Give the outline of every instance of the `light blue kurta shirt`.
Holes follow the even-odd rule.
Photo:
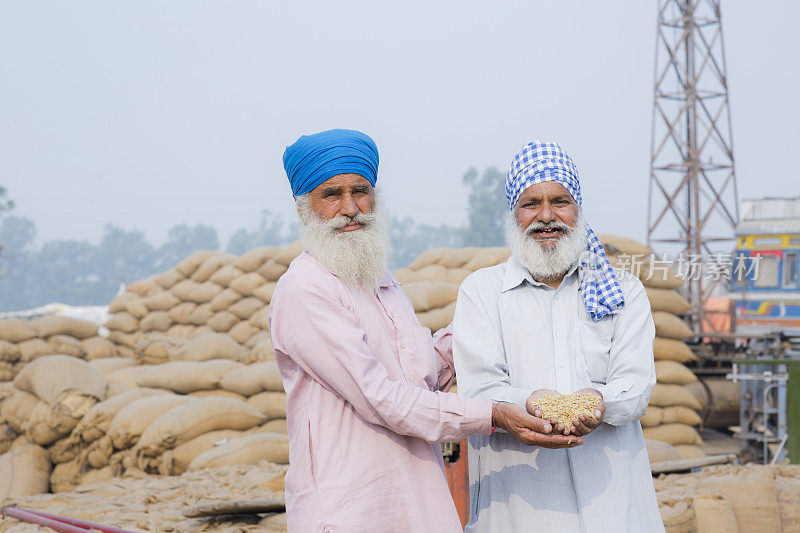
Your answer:
[[[640,281],[628,272],[615,269],[626,303],[623,311],[595,322],[588,316],[581,298],[577,266],[570,271],[556,290],[535,281],[513,255],[506,263],[477,271],[465,279],[460,287],[454,321],[454,356],[459,394],[469,397],[515,403],[523,408],[532,391],[545,388],[568,394],[589,386],[602,392],[606,407],[603,424],[584,438],[584,444],[575,448],[555,450],[526,446],[505,432],[469,436],[470,519],[466,532],[504,533],[536,531],[639,532],[663,531],[639,418],[644,414],[656,379],[653,357],[654,326],[646,293]]]

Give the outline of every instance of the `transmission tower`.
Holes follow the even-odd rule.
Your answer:
[[[732,252],[735,229],[739,219],[725,59],[719,0],[659,0],[656,49],[648,217],[648,244],[673,256],[705,264]],[[691,320],[694,331],[699,333],[706,317],[702,306],[716,288],[728,280],[709,278],[707,273],[686,272],[691,274],[687,282],[688,298],[694,310]]]

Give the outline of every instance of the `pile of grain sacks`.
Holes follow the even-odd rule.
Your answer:
[[[506,262],[510,254],[510,249],[502,247],[491,248],[439,248],[426,251],[416,258],[408,267],[397,270],[394,273],[402,288],[410,298],[420,323],[434,332],[445,327],[452,322],[459,285],[468,275],[479,269]]]
[[[11,370],[0,378],[0,479],[0,499],[51,490],[62,491],[122,474],[153,473],[172,475],[195,469],[263,461],[287,464],[286,399],[266,329],[268,306],[277,281],[302,248],[297,243],[283,248],[261,247],[240,256],[208,251],[192,254],[169,271],[129,285],[126,292],[111,301],[107,338],[98,336],[96,325],[70,319],[49,317],[31,321],[0,321],[0,354]]]
[[[244,362],[263,361],[271,349],[266,329],[268,306],[278,280],[302,249],[298,242],[284,248],[262,247],[251,250],[240,257],[222,252],[204,251],[195,253],[183,260],[174,268],[155,276],[130,284],[125,292],[110,303],[111,318],[105,325],[109,331],[108,338],[117,344],[120,355],[135,358],[149,364],[188,359],[198,360],[222,357]],[[209,347],[212,339],[220,353],[199,353],[198,347]],[[202,341],[185,342],[203,336]]]
[[[71,490],[81,484],[97,482],[133,470],[171,475],[201,468],[243,464],[255,464],[262,460],[282,464],[288,463],[288,444],[285,419],[286,401],[276,363],[270,361],[247,365],[228,360],[182,361],[140,366],[132,358],[105,358],[89,362],[67,355],[42,356],[24,368],[10,385],[5,383],[0,398],[0,429],[7,452],[0,457],[0,472],[8,485],[0,492],[0,499],[41,492]]]
[[[73,318],[57,316],[45,316],[33,320],[11,319],[0,320],[0,382],[11,381],[25,365],[43,355],[58,354],[65,354],[89,360],[104,357],[113,357],[117,355],[116,347],[111,341],[97,335],[98,327],[93,323]]]
[[[749,464],[744,466],[732,465],[711,466],[690,474],[677,474],[663,475],[653,480],[661,514],[667,533],[701,532],[705,531],[722,533],[745,532],[787,532],[800,530],[800,465],[773,466]]]
[[[650,263],[652,251],[647,247],[631,239],[612,235],[599,235],[600,239],[612,264],[630,271],[639,277],[645,287],[650,304],[656,331],[654,349],[657,383],[653,391],[646,415],[641,420],[646,439],[664,442],[674,446],[683,458],[703,456],[701,448],[703,442],[696,428],[703,420],[699,414],[702,408],[696,397],[686,386],[697,382],[697,376],[684,364],[697,359],[684,341],[694,336],[693,332],[679,316],[692,310],[691,306],[678,290],[684,283],[674,270],[663,264]]]

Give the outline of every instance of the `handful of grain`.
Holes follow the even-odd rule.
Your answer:
[[[573,421],[581,414],[595,418],[595,410],[599,404],[600,398],[594,394],[588,393],[575,393],[577,394],[557,395],[546,395],[536,401],[536,404],[542,412],[542,418],[547,420],[554,419],[563,424],[568,428],[572,426]]]

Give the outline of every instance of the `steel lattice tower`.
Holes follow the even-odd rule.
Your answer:
[[[738,222],[738,195],[736,185],[725,59],[719,0],[659,0],[656,49],[648,217],[648,244],[658,251],[696,260],[705,264],[716,254],[731,253],[735,228]],[[688,297],[695,311],[691,321],[695,332],[699,332],[704,319],[703,304],[719,282],[701,277],[687,281]]]

